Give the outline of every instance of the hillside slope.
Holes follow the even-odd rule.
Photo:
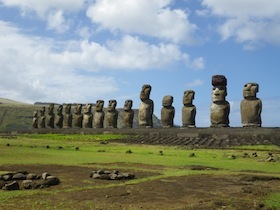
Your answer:
[[[26,104],[19,102],[14,101],[7,99],[1,99],[0,102],[0,131],[4,132],[7,131],[18,131],[22,130],[31,129],[32,127],[32,116],[34,111],[37,110],[41,109],[43,105],[36,105]],[[135,109],[134,126],[135,128],[138,127],[138,110]],[[159,127],[160,125],[160,120],[154,115],[153,119],[154,123],[154,127]],[[121,119],[123,109],[118,109],[119,113],[118,126],[120,128],[122,124]],[[56,109],[57,107],[55,106],[55,112],[56,114]],[[93,113],[94,111],[94,106],[92,111]]]

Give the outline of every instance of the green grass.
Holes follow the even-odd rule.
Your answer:
[[[119,169],[121,168],[139,170],[143,171],[147,170],[159,174],[150,177],[132,180],[121,184],[117,183],[106,185],[106,187],[134,184],[159,179],[165,180],[166,178],[172,177],[201,174],[214,174],[218,175],[248,173],[273,175],[280,177],[280,167],[279,162],[266,162],[268,151],[273,151],[274,157],[279,161],[279,147],[268,145],[261,145],[219,150],[217,149],[184,149],[175,147],[163,146],[139,145],[133,145],[114,143],[113,139],[127,138],[127,135],[104,134],[98,135],[87,135],[77,134],[73,135],[51,134],[29,134],[25,135],[20,135],[15,138],[10,139],[0,138],[0,165],[11,164],[55,164],[64,165],[87,166],[93,164],[96,166],[106,163],[113,164],[109,167]],[[14,192],[0,193],[0,200],[6,200],[17,197],[26,198],[37,193],[50,193],[50,191],[37,191],[32,191]],[[280,208],[280,193],[273,193],[264,201],[268,207]],[[197,165],[217,168],[220,170],[190,170],[189,166]],[[89,186],[80,188],[78,187],[65,190],[63,191],[76,191],[96,188],[105,186]],[[251,152],[258,151],[258,157],[251,156]],[[249,154],[250,158],[243,158],[244,152]],[[108,144],[100,144],[101,141],[108,141]],[[53,190],[51,193],[58,193],[62,191]],[[149,169],[145,169],[144,165],[149,165]],[[159,155],[159,151],[163,151],[163,155]],[[237,159],[230,158],[233,154]],[[189,155],[194,152],[193,158]],[[129,150],[133,153],[127,154]],[[62,146],[62,150],[57,148]],[[76,150],[77,146],[80,149]]]
[[[274,194],[270,194],[267,199],[266,201],[265,199],[265,204],[269,207],[275,209],[280,209],[280,193],[272,193]]]
[[[250,150],[263,151],[275,151],[280,152],[280,147],[279,147],[275,145],[244,145],[242,146],[237,146],[232,148],[237,149]]]
[[[137,163],[153,165],[172,166],[179,167],[191,165],[199,165],[218,168],[225,170],[238,171],[258,171],[268,173],[275,173],[279,172],[279,162],[274,162],[269,163],[265,161],[267,157],[267,151],[258,151],[258,158],[242,158],[245,150],[249,155],[250,153],[247,149],[217,150],[197,149],[193,150],[189,149],[180,149],[175,147],[140,145],[131,145],[115,143],[111,141],[107,144],[100,144],[100,141],[122,138],[126,138],[126,135],[103,134],[101,135],[73,135],[51,134],[43,135],[33,134],[19,136],[14,139],[0,139],[0,146],[1,150],[0,159],[0,164],[21,164],[23,161],[20,157],[24,156],[24,163],[29,164],[51,164],[74,165],[80,165],[88,163],[109,163],[114,162]],[[188,156],[192,153],[196,154],[193,158]],[[130,155],[125,152],[129,150],[133,152]],[[233,154],[237,159],[230,159]],[[159,155],[159,151],[163,151],[163,155]],[[59,151],[58,147],[63,147]],[[78,147],[78,151],[74,150]],[[255,151],[255,147],[252,151]],[[46,148],[48,145],[49,149]],[[6,146],[8,144],[11,146]]]

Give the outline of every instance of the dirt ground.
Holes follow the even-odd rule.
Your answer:
[[[89,177],[90,171],[100,169],[100,166],[94,165],[88,165],[83,167],[73,166],[45,165],[5,165],[0,167],[0,171],[25,171],[40,174],[46,171],[53,175],[58,177],[61,181],[59,185],[37,190],[30,196],[27,195],[23,197],[13,197],[0,202],[0,209],[41,209],[129,209],[233,209],[267,209],[265,205],[262,201],[270,192],[280,192],[280,179],[267,176],[256,175],[256,172],[245,172],[241,174],[232,176],[218,175],[202,175],[160,178],[154,180],[146,181],[134,184],[129,181],[111,180],[96,180]],[[129,165],[129,167],[140,168],[137,171],[125,170],[126,164],[123,164],[119,171],[133,173],[140,182],[141,179],[159,175],[159,174],[148,172],[151,169],[164,170],[164,167],[159,166],[139,165]],[[192,167],[193,170],[204,170],[204,167]],[[103,165],[103,169],[110,170],[111,165]],[[2,193],[8,193],[5,191],[0,191],[0,197]]]

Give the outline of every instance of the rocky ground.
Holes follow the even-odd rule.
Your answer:
[[[280,192],[280,179],[272,176],[256,175],[256,172],[247,171],[237,175],[202,175],[161,178],[153,180],[140,182],[136,184],[130,183],[126,180],[108,180],[94,179],[90,178],[90,172],[97,169],[101,166],[89,165],[84,167],[70,166],[46,165],[5,165],[0,167],[0,171],[20,171],[22,170],[31,171],[38,174],[47,171],[59,177],[61,182],[60,184],[49,188],[40,189],[31,196],[19,197],[14,197],[0,203],[0,209],[14,209],[20,206],[21,209],[43,209],[47,208],[52,209],[267,209],[262,200],[269,192]],[[138,168],[142,170],[128,171],[136,176],[134,181],[156,176],[159,174],[148,172],[154,170],[164,170],[163,166],[137,165],[129,165],[129,167]],[[216,170],[218,169],[192,166],[188,168],[192,170]],[[104,165],[106,170],[111,170],[112,164]],[[122,167],[128,167],[125,163]]]

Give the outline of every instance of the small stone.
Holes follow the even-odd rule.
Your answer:
[[[46,180],[47,177],[51,175],[47,172],[43,172],[45,173],[42,173],[42,179],[45,180]]]

